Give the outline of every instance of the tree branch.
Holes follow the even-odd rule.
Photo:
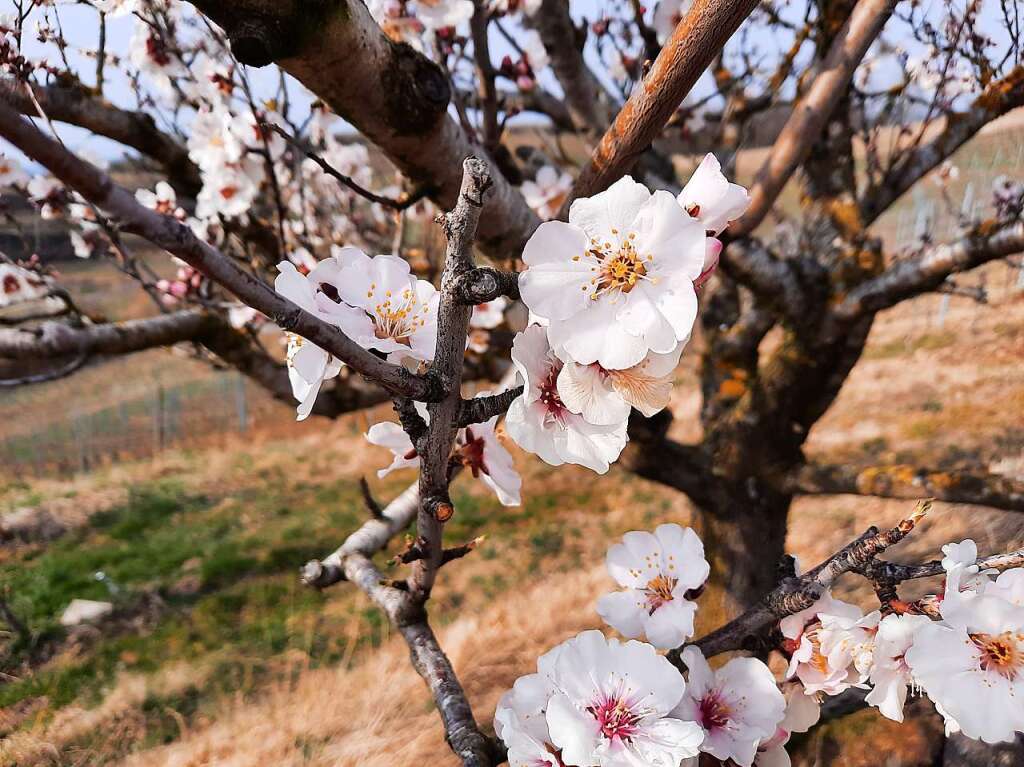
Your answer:
[[[605,133],[564,204],[558,217],[564,220],[573,199],[591,196],[605,189],[631,169],[641,155],[661,131],[700,76],[710,64],[732,34],[757,5],[757,0],[696,0],[658,56],[646,77],[639,83],[611,126]]]
[[[1024,483],[1001,475],[982,472],[960,471],[936,471],[905,465],[878,466],[861,469],[839,465],[824,465],[812,463],[801,467],[783,481],[784,490],[795,494],[814,495],[852,494],[906,499],[933,498],[947,502],[979,505],[1010,511],[1024,512]]]
[[[926,175],[937,167],[960,147],[972,138],[986,125],[998,117],[1024,104],[1024,65],[1019,65],[1004,77],[990,83],[965,111],[947,115],[943,129],[934,138],[910,152],[903,153],[879,182],[868,187],[860,200],[865,225],[872,223],[898,199]]]
[[[965,237],[953,244],[935,246],[919,257],[898,262],[881,274],[854,288],[833,313],[841,321],[851,321],[870,313],[885,309],[911,297],[938,289],[950,275],[972,269],[982,264],[1024,251],[1024,220],[1007,223],[992,221],[983,222]]]
[[[293,331],[347,363],[352,369],[379,383],[393,393],[426,401],[437,397],[436,388],[427,380],[380,358],[360,346],[338,329],[304,311],[234,263],[210,245],[198,239],[189,227],[140,205],[131,193],[118,186],[105,174],[94,166],[76,157],[59,143],[43,133],[5,105],[0,105],[0,134],[28,156],[47,167],[55,176],[99,208],[115,216],[124,230],[136,234],[175,255],[230,291],[245,303],[273,319],[283,329]]]
[[[48,321],[33,329],[0,329],[0,358],[17,359],[35,359],[84,354],[122,354],[194,340],[222,321],[217,317],[198,310],[185,310],[151,318],[114,323],[75,327],[62,322]]]
[[[463,400],[459,411],[458,424],[460,428],[474,424],[484,422],[496,415],[504,414],[515,399],[523,393],[523,386],[517,386],[493,395],[481,396],[468,400]]]
[[[492,188],[491,172],[486,162],[470,156],[463,163],[464,177],[457,205],[444,218],[444,227],[448,242],[441,284],[441,295],[438,311],[438,338],[434,358],[428,375],[441,382],[444,397],[428,406],[430,420],[420,453],[420,491],[421,505],[417,520],[417,532],[425,557],[414,564],[408,583],[411,594],[423,603],[428,598],[442,557],[442,524],[454,513],[449,493],[449,461],[462,405],[460,389],[463,372],[464,351],[472,309],[460,302],[457,289],[459,277],[473,269],[472,246],[486,196]]]
[[[809,152],[847,88],[859,63],[888,20],[895,6],[895,0],[860,0],[838,34],[822,64],[821,69],[803,98],[799,99],[760,170],[750,191],[751,204],[744,215],[730,226],[729,237],[737,238],[750,233],[764,220],[787,182]]]
[[[151,116],[142,112],[133,112],[121,109],[100,98],[90,95],[83,86],[32,86],[33,95],[48,116],[54,120],[77,126],[132,148],[161,165],[172,182],[188,195],[195,196],[202,185],[198,169],[188,157],[188,150],[175,139],[159,130]],[[38,116],[36,107],[24,92],[25,84],[13,79],[6,78],[0,81],[0,98],[21,113],[33,117]]]

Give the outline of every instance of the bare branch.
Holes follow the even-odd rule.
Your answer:
[[[419,505],[419,484],[414,483],[393,500],[381,511],[380,516],[367,521],[344,541],[340,547],[323,560],[310,560],[301,570],[302,582],[309,586],[321,589],[346,579],[346,561],[349,556],[357,554],[367,558],[384,549],[393,537],[409,527],[416,515]]]
[[[161,165],[172,182],[192,196],[198,193],[201,183],[198,169],[189,158],[187,149],[174,138],[160,131],[149,114],[123,110],[99,98],[93,96],[82,86],[32,86],[33,96],[51,119],[77,126],[132,148]],[[13,79],[7,78],[0,80],[0,99],[25,115],[37,116],[37,108],[24,92],[25,84]]]
[[[62,322],[48,321],[33,329],[0,329],[0,358],[17,359],[34,359],[86,354],[124,354],[196,339],[221,321],[218,317],[198,310],[185,310],[151,318],[114,323],[76,327]]]
[[[493,395],[482,396],[467,400],[463,400],[459,411],[458,426],[463,427],[486,421],[496,415],[500,415],[506,412],[511,404],[523,391],[523,386],[518,386]]]
[[[432,190],[427,187],[422,187],[414,192],[395,199],[377,194],[363,187],[350,177],[342,173],[325,160],[321,155],[308,149],[297,139],[278,125],[264,121],[260,126],[276,133],[292,146],[301,151],[309,159],[319,166],[323,172],[335,179],[352,191],[370,201],[391,209],[398,211],[406,210],[430,194]]]
[[[986,125],[998,117],[1024,104],[1024,65],[1019,65],[1002,78],[991,82],[965,111],[948,115],[942,130],[928,142],[900,156],[878,184],[872,185],[865,191],[860,202],[865,225],[872,223],[909,189],[948,158],[961,146],[971,139]]]
[[[983,472],[959,471],[936,471],[905,465],[877,466],[861,469],[839,465],[822,465],[813,463],[801,467],[792,475],[783,481],[785,490],[794,494],[818,495],[853,494],[906,499],[931,498],[952,503],[973,504],[1011,511],[1024,511],[1024,483],[1005,476]]]
[[[44,165],[65,184],[77,191],[90,202],[116,217],[124,230],[137,234],[175,255],[230,291],[248,305],[276,321],[283,329],[295,332],[344,361],[354,370],[379,383],[393,393],[426,401],[437,397],[435,388],[428,380],[410,373],[400,366],[385,361],[358,345],[337,328],[304,311],[244,270],[207,243],[198,239],[189,227],[140,205],[131,193],[118,186],[102,171],[77,157],[5,105],[0,105],[0,134],[28,156]]]
[[[476,267],[460,275],[457,280],[454,288],[461,303],[469,305],[475,305],[492,301],[501,296],[506,296],[516,301],[520,298],[518,282],[519,273],[502,271],[489,267]]]
[[[741,219],[730,225],[729,237],[737,238],[750,233],[764,220],[788,180],[807,155],[849,84],[857,67],[872,43],[878,36],[895,7],[895,0],[859,0],[831,47],[818,74],[805,95],[798,101],[759,172],[751,189],[751,205]]]
[[[757,0],[696,0],[658,56],[646,77],[637,86],[609,129],[605,133],[560,211],[559,218],[565,219],[572,201],[577,198],[591,196],[605,189],[629,170],[663,128],[693,86],[740,24],[757,5]]]
[[[464,176],[458,202],[453,210],[444,216],[444,229],[448,240],[438,313],[438,340],[429,374],[442,383],[443,399],[428,406],[430,419],[420,456],[420,487],[421,507],[417,519],[417,532],[426,556],[415,564],[409,579],[410,592],[420,601],[428,599],[442,555],[442,523],[451,517],[453,509],[449,493],[449,459],[456,434],[462,400],[460,392],[465,345],[472,309],[459,301],[457,286],[459,277],[473,269],[472,246],[486,196],[492,187],[491,173],[486,162],[470,156],[463,162]]]
[[[878,555],[907,536],[927,511],[930,504],[926,502],[920,505],[913,515],[902,521],[895,527],[883,532],[874,527],[869,528],[865,533],[817,566],[800,577],[786,579],[756,605],[730,622],[693,643],[708,657],[730,651],[751,648],[759,636],[781,618],[798,612],[814,604],[834,583],[843,574],[863,568]],[[681,648],[670,652],[669,658],[678,664]]]
[[[854,288],[836,309],[835,314],[841,321],[849,321],[894,305],[911,297],[938,289],[950,275],[972,269],[982,264],[1024,251],[1024,221],[1005,223],[989,221],[979,225],[964,238],[952,244],[933,247],[919,257],[898,262],[880,275]]]

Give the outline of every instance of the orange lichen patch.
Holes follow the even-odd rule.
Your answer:
[[[719,385],[718,393],[720,397],[732,399],[738,398],[747,392],[747,386],[745,382],[736,378],[730,378],[725,380]]]
[[[826,206],[827,213],[831,219],[842,232],[848,236],[855,236],[863,233],[864,226],[859,207],[854,200],[844,196],[829,200]]]
[[[1011,93],[1024,84],[1024,66],[1017,66],[1007,75],[989,86],[974,102],[974,107],[992,113],[1001,112]]]

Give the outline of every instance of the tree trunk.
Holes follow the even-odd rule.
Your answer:
[[[769,592],[777,583],[780,563],[783,557],[791,496],[764,490],[751,478],[742,484],[724,484],[714,491],[711,498],[701,506],[702,518],[700,523],[707,558],[711,566],[710,588],[702,598],[700,616],[702,629],[714,628],[737,615]]]

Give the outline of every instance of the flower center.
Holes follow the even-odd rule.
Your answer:
[[[999,635],[981,634],[971,634],[970,638],[980,652],[980,658],[981,668],[986,671],[991,671],[1011,680],[1016,678],[1024,663],[1024,654],[1019,643],[1024,640],[1024,636],[1009,631]]]
[[[474,437],[471,429],[467,427],[465,431],[465,442],[459,447],[459,454],[463,465],[470,469],[474,478],[478,478],[480,473],[489,474],[487,467],[484,460],[484,453],[485,443],[482,437]]]
[[[651,615],[664,604],[673,600],[673,590],[678,580],[662,574],[660,574],[648,582],[644,589],[647,600],[647,609]]]
[[[402,291],[400,299],[393,300],[392,291],[386,291],[383,301],[375,306],[372,317],[375,325],[375,336],[380,339],[388,338],[403,345],[410,346],[410,337],[426,324],[426,315],[430,308],[422,305],[411,289],[407,288]],[[375,286],[371,284],[371,289],[367,296],[372,296]]]
[[[629,740],[636,732],[641,718],[621,696],[604,698],[587,709],[594,717],[603,736],[609,739]]]
[[[546,408],[545,422],[561,421],[566,409],[560,397],[557,387],[557,378],[560,371],[560,366],[552,365],[539,387],[540,391],[538,401]]]
[[[702,698],[699,705],[699,719],[702,726],[705,730],[724,728],[729,724],[732,711],[728,704],[722,699],[720,691],[713,690]]]
[[[635,244],[636,233],[632,232],[615,244],[607,241],[602,243],[596,238],[591,239],[587,255],[596,262],[592,269],[596,273],[591,280],[591,298],[595,300],[603,295],[611,293],[629,293],[639,281],[650,278],[647,271],[648,266],[654,257],[650,255],[644,256],[637,251]],[[613,229],[611,234],[618,236],[618,230]]]
[[[4,276],[3,281],[3,292],[6,294],[12,294],[18,292],[20,289],[20,284],[16,276],[9,274]]]

